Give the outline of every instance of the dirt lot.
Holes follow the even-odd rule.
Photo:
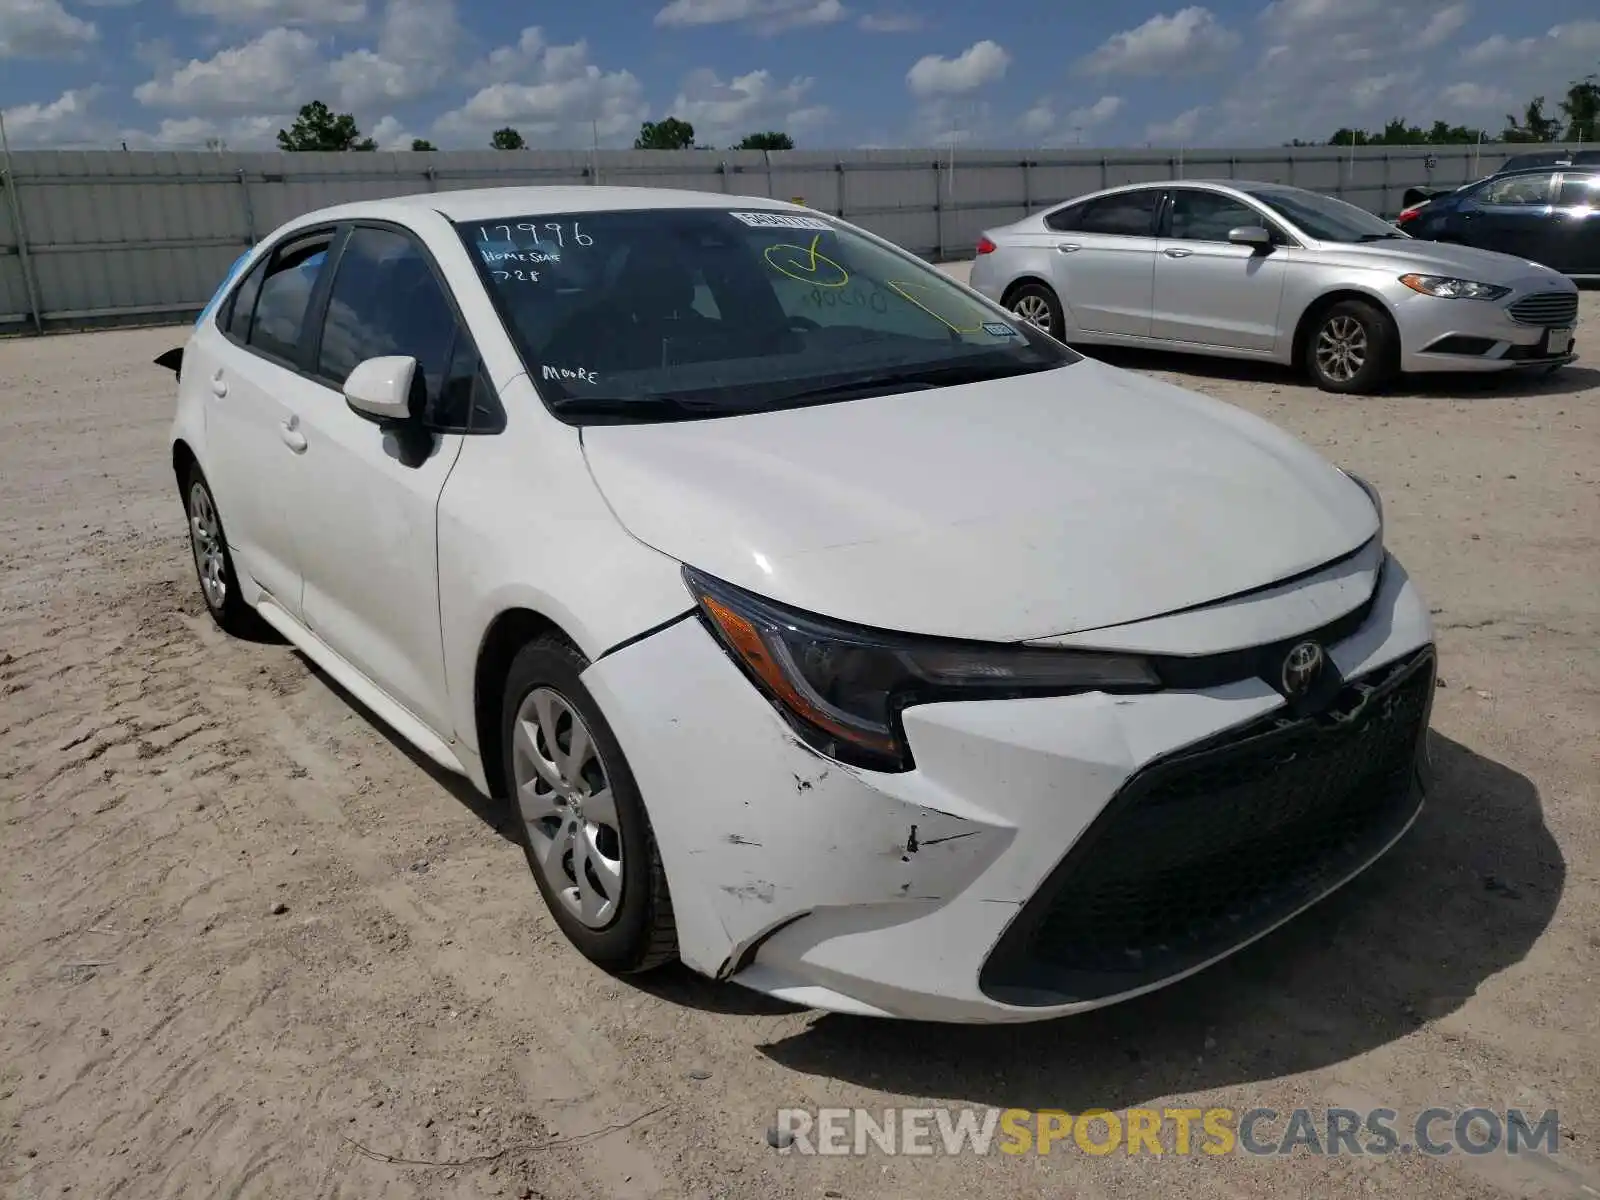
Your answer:
[[[1435,605],[1443,666],[1434,719],[1439,789],[1404,845],[1347,892],[1231,962],[1156,996],[1087,1018],[1009,1029],[914,1027],[796,1011],[679,973],[625,985],[594,971],[555,935],[518,851],[464,786],[433,773],[285,645],[229,641],[204,615],[165,446],[172,379],[149,362],[176,334],[152,330],[0,342],[0,1034],[0,1187],[8,1197],[846,1197],[1186,1197],[1579,1195],[1600,1186],[1600,762],[1600,369],[1579,364],[1552,381],[1431,383],[1381,400],[1332,400],[1271,369],[1118,357],[1265,414],[1376,482],[1387,496],[1390,541]],[[1092,1157],[1065,1147],[1044,1158],[806,1158],[776,1155],[763,1138],[778,1106],[921,1103],[1049,1108],[1387,1106],[1409,1116],[1428,1106],[1559,1108],[1564,1132],[1555,1159]],[[1600,363],[1600,294],[1586,293],[1579,348]]]

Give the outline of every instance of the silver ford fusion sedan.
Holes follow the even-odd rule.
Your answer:
[[[1134,346],[1282,362],[1303,368],[1320,388],[1340,394],[1380,391],[1400,372],[1554,370],[1571,362],[1579,295],[1573,282],[1547,267],[1509,255],[1411,238],[1388,222],[1342,200],[1286,185],[1237,181],[1186,181],[1136,184],[1099,191],[982,234],[970,278],[972,287],[1066,343]]]

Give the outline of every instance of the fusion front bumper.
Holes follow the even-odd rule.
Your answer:
[[[1102,1006],[1174,982],[1262,936],[1369,865],[1404,833],[1422,802],[1415,783],[1433,689],[1430,617],[1399,563],[1389,560],[1365,621],[1326,650],[1347,683],[1333,716],[1295,718],[1277,692],[1259,679],[1139,696],[1102,695],[925,705],[903,714],[917,769],[892,775],[846,767],[806,749],[693,617],[598,661],[584,676],[622,744],[648,807],[673,896],[682,958],[694,969],[814,1008],[943,1021],[1028,1021]]]
[[[1402,345],[1400,368],[1406,372],[1492,372],[1560,366],[1576,360],[1573,349],[1578,313],[1578,295],[1575,287],[1536,280],[1521,286],[1500,301],[1444,300],[1408,292],[1395,304]]]

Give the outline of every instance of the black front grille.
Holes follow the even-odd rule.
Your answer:
[[[1261,933],[1371,860],[1406,826],[1421,805],[1416,766],[1431,709],[1435,658],[1429,649],[1346,685],[1325,713],[1295,719],[1283,711],[1156,762],[1132,776],[1009,927],[984,966],[979,984],[990,997],[1010,1004],[1043,1005],[1104,998],[1182,973]]]
[[[1548,327],[1572,326],[1575,322],[1578,310],[1578,294],[1574,291],[1537,293],[1518,300],[1511,305],[1509,310],[1514,320],[1520,323]]]

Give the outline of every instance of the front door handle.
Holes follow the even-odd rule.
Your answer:
[[[280,424],[280,435],[285,444],[292,450],[299,454],[307,448],[307,441],[304,435],[299,429],[298,415],[292,415]]]
[[[214,376],[211,383],[211,387],[214,395],[220,398],[226,396],[228,391],[228,386],[225,378],[222,372],[218,371]]]
[[[1163,253],[1168,257],[1176,259],[1186,257],[1194,253],[1190,250],[1181,248],[1167,248]]]
[[[1077,251],[1081,248],[1080,244],[1064,242],[1057,244],[1056,249],[1060,252],[1065,253],[1069,253]]]

